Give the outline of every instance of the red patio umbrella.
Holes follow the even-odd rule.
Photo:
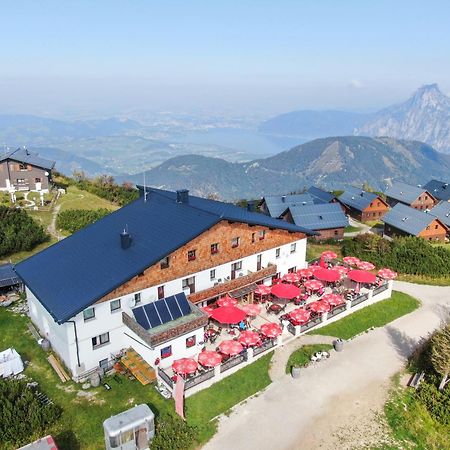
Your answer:
[[[226,295],[226,296],[219,299],[218,299],[216,303],[220,306],[236,306],[238,302],[237,299],[234,298],[228,295]]]
[[[243,305],[241,309],[249,316],[255,317],[261,313],[261,306],[258,304],[246,304],[248,305]]]
[[[340,265],[339,265],[331,267],[331,270],[337,271],[341,276],[346,275],[350,269],[348,267]]]
[[[322,297],[321,301],[327,302],[330,306],[337,306],[342,304],[345,303],[345,302],[342,296],[337,294],[329,293],[331,294],[326,294]]]
[[[219,351],[223,354],[227,355],[232,356],[239,354],[243,349],[243,348],[242,344],[237,341],[231,340],[224,340],[226,341],[222,341],[219,345]]]
[[[270,286],[267,286],[263,284],[259,285],[258,285],[254,292],[255,293],[262,296],[270,294],[271,288]]]
[[[273,323],[264,323],[260,328],[260,332],[269,338],[274,338],[282,334],[282,329],[279,324]]]
[[[308,321],[310,317],[310,312],[302,308],[299,308],[294,310],[289,313],[289,317],[294,321],[300,323],[304,323]]]
[[[320,255],[325,259],[335,259],[337,258],[337,254],[335,252],[331,251],[325,251]]]
[[[341,277],[341,276],[337,271],[330,269],[320,268],[314,272],[314,277],[319,280],[321,280],[327,282],[334,282],[338,281]]]
[[[207,367],[214,367],[218,365],[222,362],[222,356],[218,353],[214,351],[209,350],[205,350],[198,355],[198,361],[202,366]]]
[[[375,265],[369,262],[365,261],[361,261],[356,264],[358,268],[358,269],[365,270],[371,270],[375,269]]]
[[[182,359],[175,360],[172,365],[172,369],[177,373],[181,375],[195,373],[198,367],[198,362],[191,358],[180,358]]]
[[[360,262],[360,259],[356,257],[352,256],[347,256],[343,258],[343,261],[347,264],[355,266]]]
[[[323,286],[323,285],[320,281],[316,280],[309,280],[304,283],[305,288],[311,291],[316,291],[322,288]]]
[[[257,332],[249,330],[248,330],[241,332],[238,339],[238,342],[245,346],[253,346],[258,344],[261,340],[260,336]]]
[[[297,274],[302,278],[311,278],[313,275],[313,271],[310,269],[312,268],[305,268],[297,270]]]
[[[208,314],[208,316],[210,316],[211,318],[212,312],[216,309],[211,306],[204,306],[206,307],[202,307],[201,310]]]
[[[373,274],[369,272],[362,270],[351,270],[347,275],[349,279],[358,283],[374,283],[376,280],[376,276]]]
[[[291,284],[278,284],[271,287],[271,293],[275,296],[282,299],[292,299],[299,296],[301,294],[301,290],[295,286]]]
[[[215,309],[214,310],[211,315],[211,318],[223,324],[236,324],[240,322],[245,319],[246,313],[241,309],[235,306],[222,306]]]
[[[316,301],[309,304],[308,305],[309,309],[314,312],[319,313],[324,313],[329,311],[330,309],[330,305],[326,302],[320,301]]]
[[[308,269],[312,271],[313,273],[317,270],[321,269],[322,267],[319,265],[311,265],[307,267],[309,268]]]
[[[285,274],[282,278],[282,282],[283,281],[290,283],[296,283],[300,281],[300,279],[299,275],[295,272],[291,273],[289,273]]]
[[[388,268],[383,268],[378,271],[378,276],[381,278],[389,280],[395,279],[397,277],[397,273]]]

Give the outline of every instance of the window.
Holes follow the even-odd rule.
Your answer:
[[[196,336],[194,335],[187,338],[186,339],[186,348],[189,348],[195,346],[196,342]]]
[[[99,361],[99,367],[102,369],[107,370],[109,365],[108,362],[109,361],[107,357],[106,359],[101,359],[103,360]]]
[[[216,277],[216,273],[215,269],[211,270],[210,271],[210,280],[214,280]]]
[[[135,293],[134,296],[134,300],[135,304],[139,304],[141,301],[141,293]]]
[[[195,277],[188,277],[190,278],[183,279],[182,282],[182,289],[184,290],[189,289],[189,290],[191,294],[195,292]]]
[[[430,228],[430,226],[428,226],[427,225],[426,230],[429,230]]]
[[[288,273],[292,273],[296,272],[296,266],[293,267],[288,269]]]
[[[256,242],[255,241],[255,233],[252,233],[252,243]]]
[[[89,308],[83,311],[83,315],[84,321],[87,321],[92,319],[95,318],[95,308],[93,307],[91,308]]]
[[[188,261],[192,261],[196,259],[196,250],[192,250],[188,251]]]
[[[16,183],[18,184],[22,184],[26,183],[26,180],[24,179],[16,179]]]
[[[377,206],[380,207],[381,205],[381,203],[379,202],[377,202]]]
[[[231,247],[233,248],[237,248],[239,245],[240,238],[238,237],[236,237],[231,240]],[[252,235],[252,239],[254,236],[254,232]],[[253,240],[252,242],[254,242]]]
[[[109,332],[93,337],[92,340],[92,345],[93,349],[97,348],[110,342],[109,333]]]
[[[438,225],[435,225],[435,229],[437,230],[438,229]]]
[[[292,243],[290,246],[290,252],[291,254],[296,252],[296,243]]]
[[[334,231],[334,235],[337,236],[338,235],[338,231],[336,228]]]
[[[41,178],[35,178],[35,183],[40,183],[41,182]]]
[[[241,270],[242,268],[242,261],[237,261],[237,262],[232,264],[232,270]]]
[[[160,352],[161,358],[162,359],[168,358],[168,357],[172,356],[172,347],[170,344],[169,346],[162,348]]]
[[[110,304],[110,306],[111,312],[119,310],[121,307],[121,299],[116,299],[118,300],[113,300]]]
[[[19,169],[20,171],[24,171],[28,170],[28,168],[27,164],[21,163],[19,165]]]
[[[279,258],[281,253],[281,249],[279,248],[277,248],[275,252],[276,253],[275,256],[277,258]]]
[[[165,269],[169,267],[169,256],[167,256],[161,260],[160,263],[160,267],[161,269]]]
[[[219,251],[219,244],[217,243],[213,243],[215,244],[211,244],[211,254],[217,254]]]
[[[419,195],[418,200],[421,201],[422,199],[421,195],[420,197]]]
[[[158,299],[161,299],[165,297],[164,286],[164,285],[157,287],[157,291]]]
[[[259,240],[263,240],[265,237],[265,230],[260,230],[258,234],[259,236]]]

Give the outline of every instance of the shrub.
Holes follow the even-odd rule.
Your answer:
[[[78,231],[86,226],[95,222],[105,216],[111,212],[107,209],[88,210],[78,209],[68,210],[60,212],[58,215],[56,224],[59,229],[65,230],[71,233]]]
[[[156,422],[155,437],[151,444],[151,450],[164,450],[168,449],[175,450],[184,450],[191,447],[194,443],[196,438],[196,428],[188,425],[188,424],[179,418],[168,415],[164,415],[159,417]]]
[[[440,392],[438,389],[439,381],[439,377],[433,375],[429,375],[426,381],[422,382],[416,394],[416,398],[424,405],[432,417],[440,423],[446,425],[450,425],[450,389],[448,386]]]
[[[6,207],[0,205],[0,257],[21,251],[30,251],[37,245],[47,240],[48,236],[43,229],[26,211],[19,209]]]
[[[60,408],[51,403],[45,405],[41,403],[34,392],[28,387],[24,381],[14,380],[4,380],[0,379],[0,396],[1,400],[0,405],[0,439],[2,444],[8,444],[11,446],[20,446],[28,443],[32,440],[44,435],[46,431],[59,417],[61,413]]]
[[[422,238],[410,237],[405,237],[397,238],[392,241],[388,241],[377,235],[367,233],[350,240],[345,240],[343,245],[342,252],[344,256],[350,255],[358,257],[372,262],[378,266],[387,266],[399,272],[406,274],[434,277],[448,276],[450,272],[450,252],[443,248],[433,246]]]

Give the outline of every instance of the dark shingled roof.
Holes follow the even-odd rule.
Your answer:
[[[313,198],[315,204],[322,203],[329,203],[336,199],[337,197],[331,193],[323,190],[314,186],[311,186],[307,191],[307,193],[311,195]]]
[[[340,197],[339,196],[339,201],[345,205],[349,206],[359,211],[362,211],[368,207],[372,201],[378,198],[377,194],[365,191],[361,189],[353,187],[348,187]]]
[[[42,169],[51,170],[55,167],[55,162],[40,157],[36,154],[31,154],[27,149],[19,148],[0,157],[0,162],[10,159],[23,163],[25,163],[42,168]]]
[[[147,189],[149,194],[146,202],[141,198],[114,212],[54,245],[18,264],[15,269],[28,287],[58,323],[63,323],[160,260],[223,220],[239,222],[263,226],[311,235],[313,231],[229,204],[190,196],[188,203],[176,203],[176,193],[151,189]],[[132,237],[132,245],[127,249],[122,249],[120,243],[120,234],[126,227]]]
[[[434,216],[440,219],[446,226],[450,227],[450,202],[445,202],[443,201],[437,205],[432,208],[429,212],[429,214]]]
[[[388,187],[385,191],[386,196],[404,203],[411,204],[420,196],[428,191],[425,188],[411,185],[405,183],[399,182],[395,182],[392,186]]]
[[[450,182],[436,180],[434,179],[424,185],[424,189],[431,193],[436,199],[444,201],[450,201]]]
[[[301,226],[314,230],[320,230],[346,227],[348,224],[348,219],[344,213],[340,204],[336,203],[326,203],[322,204],[299,206],[289,207],[293,219],[295,224]]]
[[[407,233],[411,235],[416,236],[434,221],[436,217],[428,213],[421,211],[398,202],[382,219],[383,222]]]
[[[269,213],[272,218],[277,218],[291,206],[297,206],[310,204],[314,204],[313,198],[308,194],[307,193],[303,194],[279,195],[266,196],[262,199],[265,203]]]

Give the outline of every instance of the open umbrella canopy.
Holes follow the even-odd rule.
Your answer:
[[[202,366],[207,367],[214,367],[218,365],[222,362],[222,356],[218,353],[214,351],[209,350],[205,350],[198,355],[198,361]]]
[[[301,294],[301,290],[295,286],[291,284],[278,284],[271,287],[271,293],[275,296],[279,298],[286,299],[292,299],[299,296]]]
[[[261,313],[261,306],[258,304],[246,304],[248,305],[243,305],[241,309],[249,316],[255,317]]]
[[[318,265],[312,264],[314,265],[311,265],[307,268],[310,270],[314,273],[317,269],[318,270],[322,268],[321,266],[317,264]]]
[[[211,314],[211,318],[223,324],[236,324],[240,322],[245,319],[246,313],[241,309],[235,306],[222,306],[215,309]]]
[[[395,279],[397,277],[397,273],[388,268],[383,268],[378,271],[378,276],[381,278],[389,280]]]
[[[346,274],[347,274],[350,269],[348,267],[340,265],[338,265],[333,267],[330,269],[336,271],[342,276]]]
[[[216,309],[211,306],[204,306],[206,307],[202,307],[201,310],[203,311],[211,317],[212,313]]]
[[[351,270],[347,275],[350,280],[360,283],[374,283],[376,280],[376,276],[373,274],[369,272],[362,270]]]
[[[311,278],[313,275],[313,271],[309,268],[298,269],[297,274],[302,278]]]
[[[219,299],[218,299],[216,303],[220,306],[236,306],[238,302],[237,299],[234,298],[229,296],[230,295],[226,295],[226,296]]]
[[[304,287],[309,290],[312,291],[316,291],[322,288],[323,286],[323,285],[320,281],[316,280],[309,280],[304,283]]]
[[[341,276],[337,271],[330,269],[320,268],[314,272],[314,277],[319,280],[321,280],[327,282],[334,282],[338,281],[341,277]]]
[[[243,349],[243,347],[241,343],[237,341],[231,340],[224,340],[226,341],[222,341],[219,345],[219,351],[223,354],[227,355],[232,356],[239,354]]]
[[[276,323],[264,323],[260,328],[260,332],[269,338],[274,338],[282,334],[282,328]]]
[[[238,342],[245,346],[253,346],[258,344],[261,340],[260,336],[257,332],[249,330],[248,330],[241,332],[238,339]]]
[[[258,285],[254,292],[255,293],[259,295],[266,295],[270,294],[271,291],[271,287],[263,284],[259,285]]]
[[[291,273],[289,273],[285,274],[282,278],[282,282],[283,281],[290,283],[296,283],[300,281],[300,279],[299,275],[295,272]]]
[[[342,296],[337,294],[329,293],[331,294],[326,294],[322,297],[321,301],[326,302],[331,306],[337,306],[342,304],[345,303],[345,302]]]
[[[375,265],[369,262],[365,261],[361,261],[356,264],[358,268],[358,269],[365,270],[371,270],[375,269]]]
[[[328,302],[318,301],[317,301],[310,303],[308,306],[311,311],[318,313],[324,313],[329,311],[330,310],[330,306]]]
[[[300,323],[304,323],[308,321],[310,317],[310,311],[308,311],[302,308],[299,308],[294,310],[289,313],[289,318],[296,322]]]
[[[347,256],[343,258],[343,261],[347,264],[355,266],[360,262],[360,259],[356,257],[352,256]]]
[[[325,259],[335,259],[337,258],[337,254],[335,252],[331,251],[325,251],[320,255]]]
[[[195,373],[198,367],[198,362],[191,358],[180,358],[182,359],[175,360],[172,365],[172,367],[173,371],[181,375],[186,374],[190,374]]]

